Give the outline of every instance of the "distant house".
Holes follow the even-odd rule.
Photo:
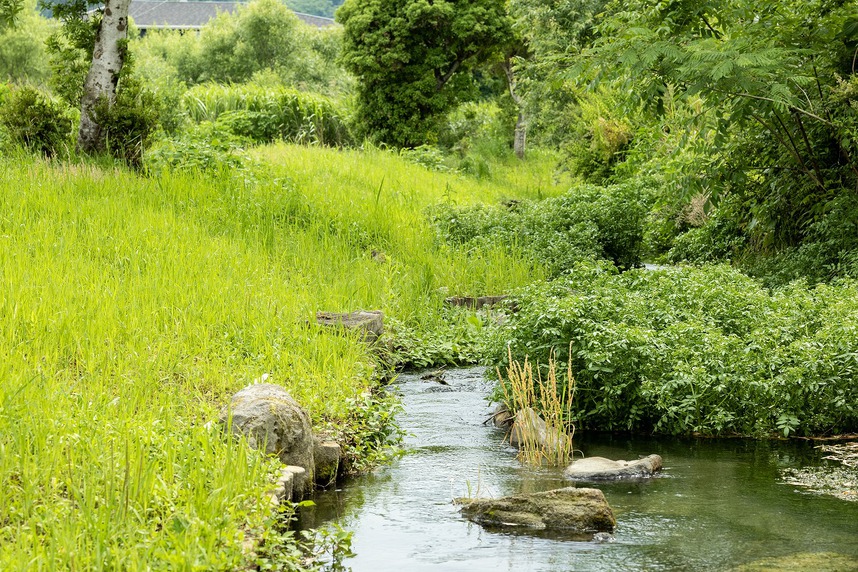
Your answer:
[[[243,2],[203,1],[174,1],[132,0],[129,10],[129,15],[143,36],[147,30],[162,29],[191,30],[199,30],[219,13],[224,12],[233,13]],[[333,19],[308,14],[296,13],[299,19],[310,25],[321,28],[336,25]]]

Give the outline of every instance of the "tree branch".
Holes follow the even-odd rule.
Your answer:
[[[713,91],[734,97],[743,97],[756,100],[765,101],[772,103],[785,105],[790,111],[796,112],[821,122],[831,127],[837,127],[833,123],[813,113],[790,104],[770,98],[746,93],[725,91],[713,88]]]
[[[819,180],[821,189],[824,193],[828,191],[824,186],[824,179],[805,130],[801,117],[798,113],[794,112],[792,113],[797,123],[799,130],[808,152],[809,156],[814,168],[818,180]]]
[[[713,28],[708,21],[705,16],[706,15],[701,14],[700,17],[706,26],[713,34],[715,38],[716,39],[720,40],[722,38],[722,34]]]

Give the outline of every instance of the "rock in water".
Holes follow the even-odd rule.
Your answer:
[[[314,442],[309,416],[289,394],[283,387],[271,384],[258,384],[246,387],[234,395],[229,406],[220,413],[220,422],[226,427],[231,416],[231,425],[233,433],[245,436],[250,446],[256,449],[264,449],[265,453],[276,455],[284,464],[303,467],[307,474],[295,482],[293,488],[296,497],[311,489],[314,481]]]
[[[327,486],[335,483],[341,467],[341,462],[343,454],[341,446],[335,441],[318,436],[314,437],[314,450],[315,476],[316,482],[322,486]]]
[[[548,425],[533,408],[526,407],[519,410],[515,415],[509,437],[509,444],[520,449],[527,447],[553,453],[560,450],[572,451],[571,438],[565,430]]]
[[[591,457],[573,461],[564,471],[564,477],[577,481],[598,481],[628,479],[638,479],[650,477],[662,469],[662,457],[654,454],[635,461],[613,460],[601,457]]]
[[[601,491],[596,489],[569,487],[545,492],[514,495],[495,499],[457,499],[455,503],[464,505],[460,511],[468,519],[484,526],[497,527],[521,527],[526,529],[569,532],[575,534],[605,532],[612,532],[617,525],[611,509]]]

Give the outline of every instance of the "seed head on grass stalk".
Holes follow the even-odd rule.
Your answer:
[[[533,369],[526,356],[523,364],[513,360],[510,347],[508,348],[509,364],[507,371],[506,382],[498,369],[498,375],[504,395],[504,400],[511,412],[516,413],[516,421],[514,427],[518,434],[520,446],[518,458],[523,462],[532,465],[564,466],[570,462],[573,452],[574,425],[569,423],[569,431],[565,430],[567,422],[571,417],[571,409],[575,391],[571,365],[571,344],[567,369],[567,381],[565,388],[561,388],[556,376],[556,362],[553,351],[549,358],[547,379],[543,380],[537,368],[537,376],[534,380]],[[545,435],[541,435],[537,418],[531,411],[540,413],[546,425]]]

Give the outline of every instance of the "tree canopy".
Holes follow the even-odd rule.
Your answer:
[[[365,133],[394,146],[412,146],[431,141],[435,132],[434,122],[456,102],[467,96],[472,87],[470,71],[495,53],[498,47],[511,40],[512,30],[505,3],[499,0],[371,0],[367,1],[347,0],[337,13],[337,18],[345,27],[342,58],[345,67],[357,77],[358,123]]]

